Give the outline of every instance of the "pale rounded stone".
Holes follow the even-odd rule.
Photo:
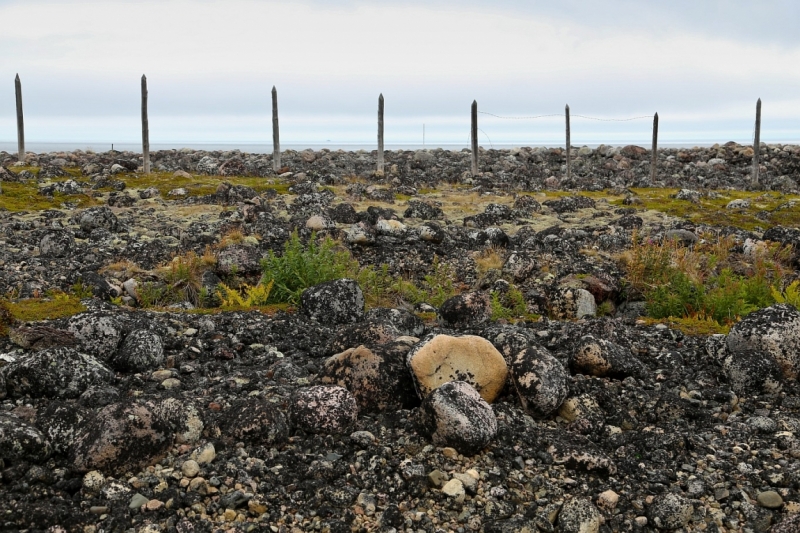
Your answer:
[[[783,504],[783,498],[777,492],[773,491],[765,491],[758,494],[757,499],[758,504],[763,507],[770,509],[779,509]]]
[[[463,484],[461,480],[453,478],[444,485],[441,490],[443,493],[459,502],[463,501],[465,497],[465,489]]]
[[[407,365],[411,368],[418,394],[422,398],[445,383],[453,381],[464,381],[470,384],[486,402],[490,403],[495,400],[505,385],[508,370],[505,360],[498,350],[487,340],[481,337],[469,335],[458,337],[443,335],[436,335],[423,341],[407,355]]]
[[[200,466],[197,461],[190,459],[183,463],[181,470],[184,476],[190,478],[194,478],[198,474],[200,470]]]
[[[96,470],[88,471],[84,476],[83,481],[83,488],[88,492],[93,494],[99,492],[106,483],[105,476],[101,472]]]
[[[215,459],[216,455],[215,447],[212,443],[208,443],[198,448],[191,454],[191,458],[198,462],[201,465],[210,463]]]

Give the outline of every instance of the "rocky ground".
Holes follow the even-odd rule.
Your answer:
[[[662,151],[655,182],[651,180],[648,151],[637,147],[576,148],[569,180],[560,148],[481,152],[481,175],[470,176],[468,152],[388,152],[385,175],[374,174],[375,153],[285,152],[277,174],[268,155],[181,150],[152,153],[154,177],[140,175],[141,157],[128,152],[29,154],[25,162],[1,152],[0,291],[11,310],[25,302],[76,306],[75,312],[31,323],[6,314],[0,345],[0,529],[11,531],[169,531],[603,532],[624,531],[800,532],[800,311],[780,304],[750,314],[724,335],[690,335],[644,318],[645,305],[628,291],[619,258],[639,234],[656,241],[670,235],[688,246],[722,234],[745,263],[766,240],[800,248],[795,205],[800,173],[800,146],[763,145],[759,184],[750,183],[752,148],[730,143],[710,148]],[[436,264],[462,293],[437,306],[396,299],[391,306],[364,306],[371,293],[350,279],[310,287],[296,307],[199,313],[197,297],[151,309],[143,306],[143,287],[165,287],[174,257],[208,257],[199,287],[211,295],[221,281],[257,283],[263,257],[280,252],[294,230],[304,242],[313,234],[332,237],[362,265],[384,266],[389,275],[423,285]],[[523,295],[526,320],[494,319],[491,294],[504,294],[512,287]],[[712,203],[721,210],[697,220]]]

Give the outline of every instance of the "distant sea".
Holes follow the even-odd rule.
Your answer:
[[[81,150],[91,150],[95,152],[105,152],[111,150],[141,152],[141,143],[73,142],[28,142],[25,151],[40,153]],[[272,145],[261,143],[217,143],[173,142],[171,143],[153,143],[150,148],[151,152],[155,151],[187,148],[196,150],[215,151],[224,151],[239,150],[246,153],[272,153]],[[322,149],[352,151],[364,150],[369,152],[377,148],[376,144],[321,143],[317,144],[286,144],[281,146],[281,151],[311,149],[317,151]],[[406,144],[384,144],[385,150],[414,150],[439,148],[452,151],[457,151],[470,148],[467,144],[417,144],[410,143]],[[563,146],[563,143],[504,143],[480,143],[483,149],[507,149],[524,146],[529,147],[543,146],[554,147]],[[707,141],[673,143],[667,142],[659,143],[659,148],[677,148],[708,147],[715,144]],[[0,142],[0,152],[17,153],[17,142]],[[604,143],[618,146],[633,144],[649,148],[649,143],[635,142],[616,142]],[[602,143],[588,143],[584,145],[594,148]],[[799,144],[795,141],[781,144]]]

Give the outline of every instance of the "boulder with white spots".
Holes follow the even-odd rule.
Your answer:
[[[489,295],[483,292],[468,292],[451,297],[442,304],[438,312],[439,316],[445,325],[452,327],[473,327],[487,322],[491,316],[491,303]]]
[[[429,394],[424,400],[420,408],[418,422],[421,433],[430,437],[435,446],[450,447],[465,455],[473,455],[488,445],[497,433],[497,419],[491,407],[470,384],[462,381],[452,381],[444,384]]]
[[[294,426],[311,433],[340,434],[348,432],[356,421],[358,416],[358,404],[353,394],[343,387],[331,385],[318,385],[299,389],[293,394],[290,403],[291,422]]]
[[[787,304],[777,304],[750,313],[732,327],[726,339],[726,347],[728,351],[733,353],[751,350],[767,352],[773,356],[780,366],[785,378],[794,379],[800,372],[800,312],[792,306]]]
[[[268,446],[273,446],[285,443],[289,436],[289,426],[285,414],[277,404],[258,398],[246,398],[233,403],[231,407],[221,419],[220,427],[223,438]]]
[[[114,378],[113,372],[94,357],[79,352],[70,347],[56,347],[22,355],[2,369],[7,389],[13,398],[26,396],[54,398],[78,398],[89,386],[110,383]]]
[[[111,365],[118,370],[132,372],[139,372],[158,368],[164,361],[164,348],[161,336],[151,330],[139,329],[131,332],[124,340],[118,352],[110,361]]]
[[[94,356],[103,361],[107,361],[116,353],[124,335],[124,327],[122,321],[109,312],[103,311],[88,311],[71,317],[67,323],[67,328],[78,340],[80,344],[80,351]]]
[[[517,353],[511,365],[511,376],[517,393],[524,408],[536,418],[545,418],[557,410],[568,394],[568,374],[563,365],[543,347],[531,345],[525,349]]]
[[[559,513],[558,518],[559,531],[562,533],[598,533],[602,522],[601,514],[592,502],[584,498],[572,498],[563,505]]]
[[[672,530],[684,527],[688,524],[692,516],[693,508],[691,502],[681,495],[673,493],[666,493],[656,496],[647,513],[649,519],[656,528],[663,530]]]
[[[0,459],[4,458],[13,461],[27,461],[38,463],[45,461],[51,455],[52,449],[45,435],[32,425],[13,415],[0,413]]]
[[[633,355],[630,349],[606,340],[589,335],[582,337],[571,357],[569,362],[571,370],[577,374],[585,374],[600,377],[609,377],[621,379],[630,376],[639,377],[645,372],[645,365]]]
[[[319,284],[307,289],[302,293],[300,301],[300,310],[306,317],[316,320],[322,324],[330,326],[335,326],[357,322],[363,319],[365,302],[363,292],[355,280],[344,278]]]

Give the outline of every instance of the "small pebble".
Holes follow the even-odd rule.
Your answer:
[[[758,504],[763,507],[770,509],[779,509],[783,504],[783,498],[777,492],[773,491],[765,491],[758,494],[757,499]]]

